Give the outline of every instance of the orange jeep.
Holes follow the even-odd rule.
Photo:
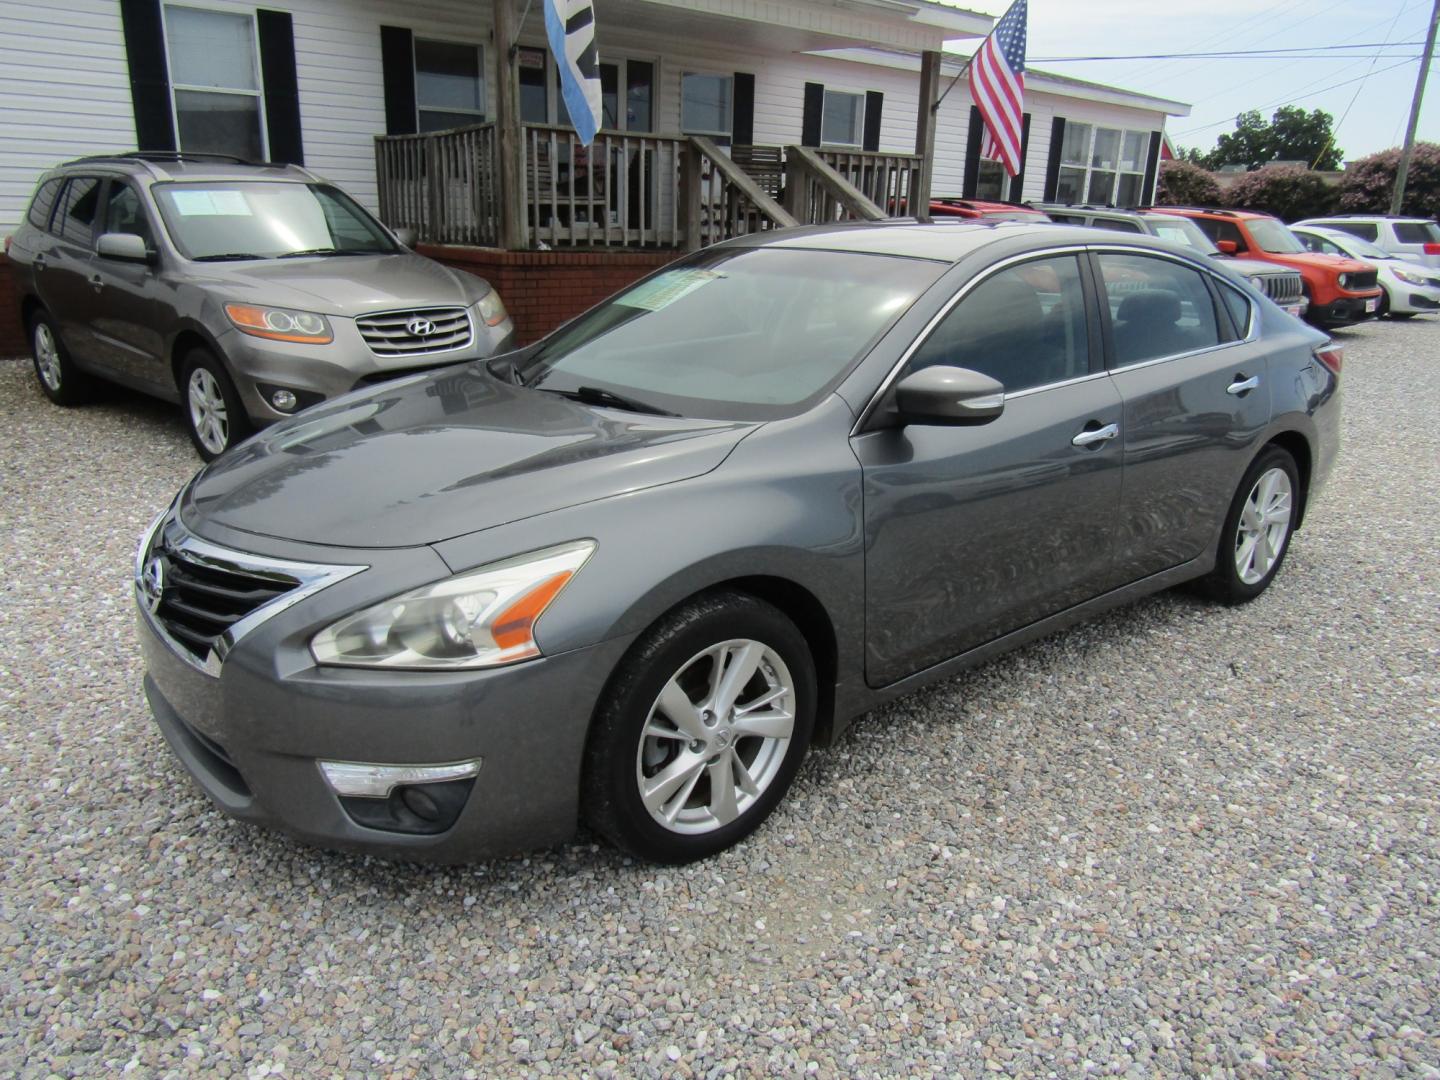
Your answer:
[[[1290,267],[1302,274],[1304,292],[1310,303],[1305,318],[1319,326],[1356,322],[1375,317],[1384,291],[1378,285],[1376,268],[1369,264],[1335,256],[1310,253],[1278,218],[1258,212],[1203,208],[1156,206],[1150,210],[1190,218],[1226,255],[1237,255]]]

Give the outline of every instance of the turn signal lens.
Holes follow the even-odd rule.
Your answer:
[[[231,303],[225,305],[225,312],[234,326],[241,331],[256,337],[290,342],[325,344],[334,340],[327,320],[321,315],[304,311]]]
[[[1328,370],[1338,377],[1341,371],[1343,360],[1343,346],[1336,344],[1332,341],[1315,349],[1314,355]]]

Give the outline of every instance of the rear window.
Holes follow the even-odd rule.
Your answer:
[[[1336,220],[1325,223],[1325,227],[1336,229],[1365,240],[1372,241],[1378,240],[1378,227],[1375,223],[1349,222]]]
[[[1408,244],[1440,243],[1440,231],[1433,222],[1396,222],[1393,227],[1398,242]]]
[[[28,213],[29,224],[41,229],[47,229],[51,213],[62,182],[62,177],[45,181],[36,191]]]
[[[1098,228],[1121,232],[1134,233],[1142,232],[1141,227],[1136,222],[1096,217],[1092,222],[1093,226]]]

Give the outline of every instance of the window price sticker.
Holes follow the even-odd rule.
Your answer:
[[[685,269],[664,272],[636,288],[617,301],[623,305],[651,311],[659,311],[716,279],[726,277],[722,272],[702,269]]]

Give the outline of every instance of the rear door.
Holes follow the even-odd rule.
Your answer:
[[[1088,272],[1079,254],[1024,259],[995,270],[964,294],[917,344],[896,379],[927,365],[946,364],[982,371],[1006,384],[1003,415],[980,426],[881,425],[853,437],[852,444],[863,469],[866,564],[867,682],[883,686],[1105,591],[1114,579],[1112,539],[1121,493],[1120,397],[1099,362],[1098,317],[1085,283]]]
[[[1272,413],[1264,345],[1255,334],[1258,316],[1246,295],[1185,261],[1152,251],[1097,250],[1092,257],[1104,300],[1102,304],[1113,381],[1123,401],[1123,444],[1125,479],[1115,546],[1118,569],[1125,582],[1137,580],[1197,558],[1213,545],[1229,503]]]
[[[98,176],[72,176],[62,190],[51,220],[52,239],[43,259],[43,269],[36,272],[37,292],[56,323],[64,343],[72,355],[92,364],[97,360],[91,322],[94,312],[94,290],[89,280],[94,260],[95,225],[98,215],[102,184]]]

